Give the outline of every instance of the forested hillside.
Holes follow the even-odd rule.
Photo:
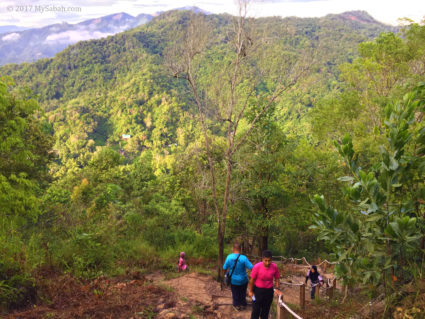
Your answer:
[[[425,27],[414,23],[401,29],[380,24],[364,12],[350,12],[318,18],[267,18],[238,20],[228,15],[205,15],[182,11],[171,11],[162,14],[145,25],[107,38],[76,43],[51,59],[1,67],[0,106],[0,197],[2,257],[0,261],[1,308],[12,309],[35,301],[36,291],[32,275],[41,269],[67,272],[78,278],[121,275],[130,269],[170,268],[179,251],[215,262],[223,253],[222,248],[235,239],[241,241],[246,252],[255,254],[266,248],[284,256],[316,258],[320,256],[339,261],[336,271],[348,288],[362,284],[375,296],[383,292],[398,302],[402,296],[392,294],[402,285],[423,281],[425,195],[424,174],[425,129],[424,122]]]

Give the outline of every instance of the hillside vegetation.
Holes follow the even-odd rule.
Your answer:
[[[425,305],[413,306],[416,299],[409,289],[399,293],[401,287],[423,283],[425,214],[425,131],[423,119],[425,100],[425,26],[413,23],[400,30],[378,23],[365,12],[354,12],[311,19],[287,18],[245,19],[242,46],[235,48],[235,18],[228,15],[205,15],[170,10],[144,25],[108,38],[76,43],[52,58],[30,63],[0,67],[0,237],[2,242],[0,265],[0,305],[4,311],[36,302],[37,290],[33,279],[35,274],[47,269],[87,279],[124,274],[128,270],[157,268],[172,270],[178,251],[213,262],[222,252],[217,243],[222,229],[225,244],[238,239],[246,252],[255,254],[266,247],[281,255],[331,258],[340,262],[336,272],[348,288],[361,285],[373,298],[384,293],[390,306],[409,299],[406,314]],[[191,57],[191,70],[184,69],[188,48],[180,45],[192,39],[201,43]],[[208,37],[188,33],[194,22],[208,27]],[[232,133],[238,147],[229,154],[229,137]],[[234,117],[227,117],[228,101],[234,102]],[[215,209],[228,206],[225,215],[218,215]],[[241,67],[234,71],[237,56]],[[194,83],[187,78],[192,71]]]

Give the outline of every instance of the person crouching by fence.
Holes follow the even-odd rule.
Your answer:
[[[306,276],[306,277],[305,283],[307,284],[308,280],[310,279],[311,283],[311,288],[312,286],[311,293],[311,299],[315,299],[315,296],[316,286],[323,284],[323,278],[322,278],[317,270],[317,266],[313,265],[309,270]]]
[[[279,288],[279,283],[280,275],[276,264],[271,262],[272,256],[271,251],[265,250],[262,255],[262,262],[256,264],[253,268],[251,274],[251,278],[249,282],[249,295],[253,301],[251,319],[267,319],[273,299],[273,294],[281,295]],[[273,281],[275,281],[275,285],[273,285]],[[275,289],[272,287],[275,286]]]

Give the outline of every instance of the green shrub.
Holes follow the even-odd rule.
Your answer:
[[[35,302],[37,293],[34,281],[31,277],[23,272],[23,270],[19,264],[3,260],[0,263],[0,309],[5,310],[15,309],[26,306],[34,302]]]
[[[135,266],[143,268],[150,268],[157,267],[159,263],[158,251],[150,244],[145,242],[141,238],[130,239],[124,239],[119,241],[116,246],[118,258],[129,266]]]
[[[53,251],[55,262],[58,265],[62,268],[72,273],[77,277],[92,278],[99,276],[112,267],[114,259],[114,249],[113,245],[109,245],[109,240],[104,240],[104,237],[97,233],[77,231],[64,241],[53,244]]]

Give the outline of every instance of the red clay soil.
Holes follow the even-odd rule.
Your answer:
[[[138,278],[134,279],[128,278],[110,280],[105,278],[100,278],[90,282],[79,282],[67,275],[55,276],[43,280],[43,284],[40,288],[43,294],[42,299],[39,304],[34,306],[30,309],[18,311],[1,317],[7,319],[54,318],[104,318],[121,318],[125,319],[134,318],[154,318],[153,306],[159,303],[163,304],[165,308],[174,306],[175,300],[172,293],[151,283],[143,278]]]

